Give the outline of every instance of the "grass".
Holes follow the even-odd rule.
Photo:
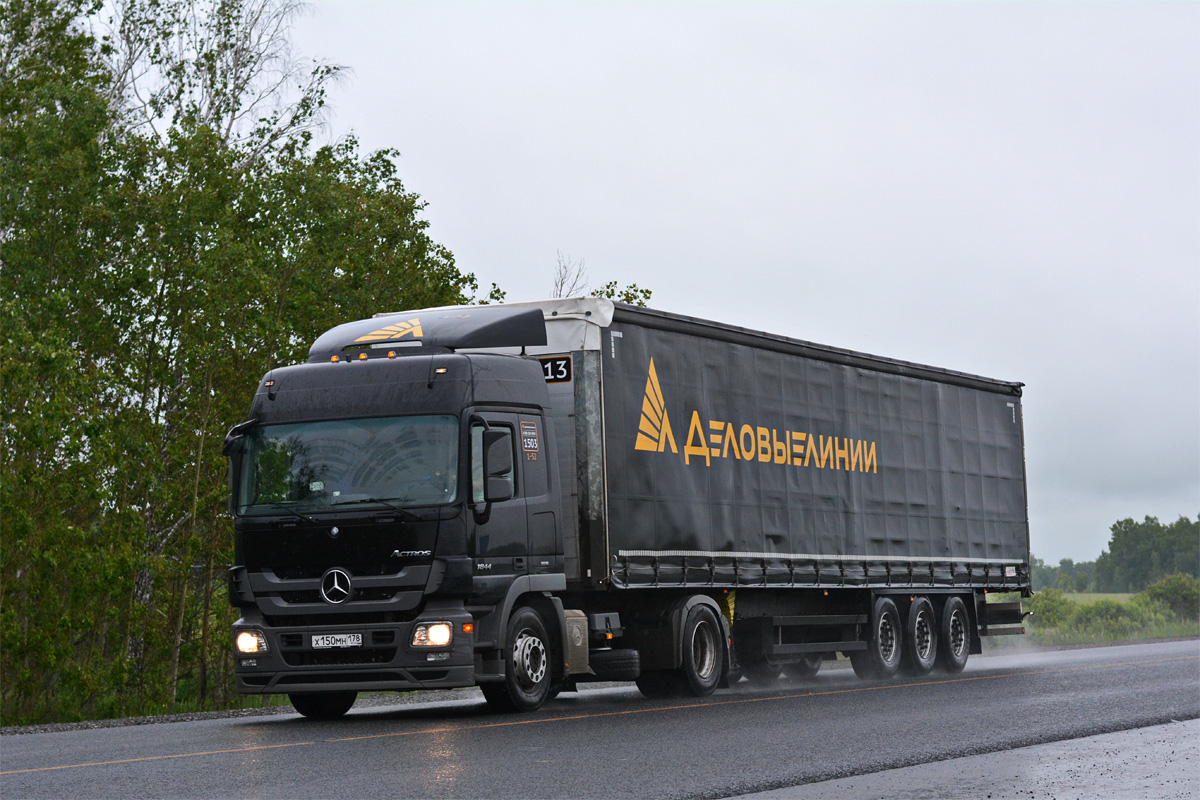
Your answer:
[[[1023,644],[1048,645],[1082,644],[1147,639],[1194,637],[1200,636],[1200,622],[1193,618],[1194,614],[1178,613],[1148,593],[1068,593],[1046,589],[1023,601],[1024,609],[1034,613],[1025,621],[1026,635],[1022,637],[998,637],[986,641],[988,650],[1008,650]],[[1019,594],[988,594],[988,602],[1001,602],[1019,599]]]

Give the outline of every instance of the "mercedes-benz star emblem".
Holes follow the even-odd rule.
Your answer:
[[[331,604],[339,604],[344,602],[352,595],[351,583],[349,573],[339,568],[334,568],[326,572],[321,581],[320,594],[325,601]]]

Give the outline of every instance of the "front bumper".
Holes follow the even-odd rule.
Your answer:
[[[323,691],[376,691],[463,687],[475,685],[472,616],[461,608],[428,610],[412,621],[362,624],[330,624],[273,628],[254,613],[238,620],[233,627],[233,640],[246,629],[260,631],[267,640],[267,652],[251,654],[234,652],[235,672],[239,693],[260,694]],[[411,643],[415,626],[430,622],[447,622],[453,626],[453,640],[445,647],[414,647]],[[320,634],[362,634],[362,646],[347,648],[317,649],[312,646],[313,637]]]

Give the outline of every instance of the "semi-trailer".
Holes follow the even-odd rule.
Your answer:
[[[286,693],[300,714],[323,719],[343,715],[360,692],[479,686],[489,704],[508,710],[532,710],[584,680],[629,680],[646,696],[705,695],[739,680],[815,676],[823,661],[845,656],[864,680],[962,670],[985,636],[1023,632],[1021,601],[987,602],[988,592],[1031,594],[1021,384],[900,361],[593,297],[490,306],[432,308],[384,314],[336,326],[315,340],[306,363],[270,370],[259,383],[248,417],[225,438],[236,546],[228,593],[241,615],[232,628],[236,677],[241,693]]]

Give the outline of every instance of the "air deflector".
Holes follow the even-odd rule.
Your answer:
[[[488,307],[431,309],[381,316],[342,324],[322,334],[311,347],[308,361],[313,362],[328,361],[333,355],[340,355],[349,349],[394,345],[401,347],[418,344],[423,348],[438,347],[451,349],[534,346],[545,345],[547,341],[544,317],[540,308]]]

